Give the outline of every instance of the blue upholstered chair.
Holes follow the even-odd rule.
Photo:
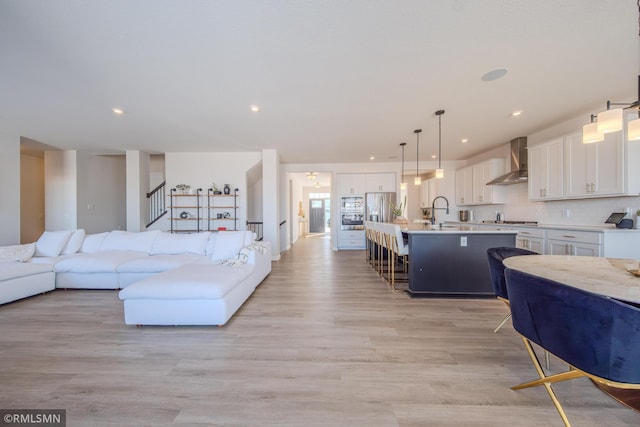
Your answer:
[[[640,389],[640,309],[637,305],[579,289],[550,280],[507,268],[505,273],[514,329],[521,335],[527,350],[540,378],[511,388],[517,390],[540,385],[544,385],[565,424],[569,426],[567,417],[551,386],[552,383],[586,376],[607,386],[629,389]],[[565,372],[546,376],[534,352],[531,341],[564,361],[573,368]]]
[[[498,299],[499,299],[509,306],[509,300],[504,275],[505,267],[503,263],[504,259],[514,256],[527,255],[538,255],[538,253],[523,249],[512,247],[495,247],[487,250],[491,281],[494,292]],[[497,332],[511,317],[511,313],[509,312],[493,332]]]

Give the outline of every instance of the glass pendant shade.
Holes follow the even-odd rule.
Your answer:
[[[628,122],[627,133],[627,137],[629,141],[639,141],[640,139],[640,118]]]
[[[401,182],[400,187],[401,190],[406,190],[407,188],[407,183],[405,182]]]
[[[436,179],[440,179],[444,178],[444,169],[440,168],[437,168],[435,172],[435,177]]]
[[[421,178],[418,176],[417,175],[414,179],[414,185],[419,186],[421,185]]]
[[[597,115],[597,131],[603,134],[615,132],[622,130],[623,115],[623,111],[620,107],[616,109],[612,109],[601,112]]]
[[[597,123],[593,122],[583,126],[583,133],[582,142],[585,144],[599,142],[604,140],[604,134],[597,132]]]

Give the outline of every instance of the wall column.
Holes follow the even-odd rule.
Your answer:
[[[263,165],[263,226],[264,240],[271,242],[272,256],[275,260],[280,258],[279,205],[280,196],[279,185],[279,158],[277,150],[270,149],[262,151]]]
[[[146,153],[135,150],[126,150],[126,217],[127,231],[144,231],[149,217],[149,208],[145,194],[149,191],[150,173],[150,155]]]
[[[0,187],[0,198],[2,201],[0,204],[0,245],[12,245],[20,243],[20,190],[19,186],[20,180],[20,137],[0,132],[0,180],[4,185]]]

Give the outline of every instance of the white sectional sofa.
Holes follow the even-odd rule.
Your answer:
[[[7,246],[0,248],[0,305],[35,295],[47,292],[55,289],[55,275],[53,271],[53,266],[49,264],[33,264],[26,262],[32,257],[35,252],[35,244]]]
[[[271,271],[270,245],[265,242],[255,242],[252,232],[246,231],[209,232],[189,234],[173,234],[157,231],[138,232],[115,231],[85,236],[83,230],[70,231],[45,232],[35,244],[35,255],[26,262],[15,260],[0,263],[0,303],[7,302],[57,288],[98,289],[122,289],[118,295],[124,302],[126,323],[144,325],[224,325]],[[37,287],[24,287],[17,294],[14,286],[19,280],[41,285]],[[47,279],[40,282],[37,275]]]

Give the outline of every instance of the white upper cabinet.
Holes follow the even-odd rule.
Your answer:
[[[437,180],[433,177],[422,182],[420,192],[420,207],[422,208],[431,207],[433,198],[437,197]]]
[[[479,163],[472,166],[472,196],[473,204],[477,205],[486,204],[505,203],[505,186],[486,185],[486,183],[499,176],[504,174],[504,159],[498,158],[494,158]]]
[[[366,174],[361,174],[350,173],[346,174],[338,174],[338,191],[339,195],[363,195],[366,191]]]
[[[467,167],[456,170],[455,179],[455,183],[456,205],[469,205],[473,204],[472,190],[473,184],[473,171],[472,167]]]
[[[362,195],[368,192],[396,192],[396,173],[371,173],[367,174],[361,173],[346,173],[344,174],[337,174],[338,178],[338,191],[339,195]]]
[[[603,142],[587,144],[582,143],[582,136],[580,132],[565,137],[565,171],[566,187],[565,196],[570,197],[593,197],[617,195],[623,195],[625,191],[624,186],[624,144],[622,132],[606,134]]]
[[[495,204],[504,203],[505,191],[505,187],[485,184],[504,173],[504,159],[498,158],[486,160],[477,164],[456,170],[456,205],[474,205]]]
[[[563,177],[564,139],[562,137],[528,148],[528,174],[529,200],[544,200],[559,199],[563,198],[564,193],[563,186]]]
[[[370,173],[366,175],[366,192],[396,192],[396,173]]]

